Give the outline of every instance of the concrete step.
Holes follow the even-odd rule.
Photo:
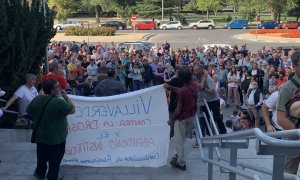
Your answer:
[[[84,179],[87,180],[148,180],[188,180],[186,179],[192,180],[207,179],[207,172],[208,168],[207,164],[201,160],[201,156],[199,149],[191,147],[195,143],[195,139],[187,139],[186,144],[187,171],[182,171],[175,168],[168,164],[159,168],[148,168],[118,167],[100,168],[77,166],[62,166],[61,171],[65,176],[66,180]],[[36,145],[29,142],[31,131],[27,130],[0,130],[0,140],[1,144],[0,149],[0,159],[3,163],[0,163],[0,179],[6,180],[31,180],[35,178],[32,175],[36,165],[36,150],[35,152]],[[257,156],[255,150],[255,140],[250,140],[250,149],[242,149],[238,150],[238,161],[245,162],[259,166],[257,167],[272,169],[272,163],[273,161],[272,156]],[[214,166],[213,171],[213,179],[228,179],[229,175],[228,173],[222,173],[218,167]],[[252,174],[259,174],[262,179],[267,180],[272,177],[249,170],[246,171]],[[227,150],[220,150],[221,157],[228,159],[230,152]],[[173,153],[174,145],[173,139],[172,141],[171,139],[169,151],[169,160]],[[207,157],[208,152],[206,148],[204,148],[204,153]],[[237,180],[244,180],[245,178],[237,176]],[[214,152],[214,158],[218,157]],[[225,162],[221,161],[223,164],[227,164]]]

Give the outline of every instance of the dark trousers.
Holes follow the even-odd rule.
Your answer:
[[[221,118],[220,113],[220,99],[217,100],[209,102],[207,102],[209,107],[212,112],[214,120],[218,128],[220,134],[224,134],[226,133],[226,129],[224,123]],[[206,107],[207,106],[201,106],[202,111],[205,112],[206,115],[209,120],[210,115],[209,117],[208,111]],[[206,123],[204,123],[204,126],[206,130],[206,133],[208,133],[208,129],[207,128]],[[203,124],[202,122],[201,124]]]
[[[238,90],[241,104],[245,103],[243,101],[243,94],[240,86],[238,86]]]
[[[37,166],[35,172],[37,174],[41,176],[45,176],[47,169],[47,161],[49,166],[49,167],[47,175],[47,179],[50,180],[57,180],[60,166],[60,164],[64,155],[65,149],[66,141],[56,145],[50,145],[39,143],[37,143],[37,152],[36,150],[37,156]]]
[[[133,83],[132,78],[130,78],[126,77],[125,80],[126,93],[128,91],[128,86],[129,88],[129,90],[132,91],[133,91]]]

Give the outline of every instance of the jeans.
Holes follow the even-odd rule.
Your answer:
[[[128,87],[130,91],[134,91],[133,90],[132,78],[130,78],[126,77],[125,80],[126,93],[128,91]]]
[[[138,80],[133,80],[133,89],[134,91],[142,89],[141,88],[142,81]]]
[[[47,166],[47,161],[49,165],[49,167],[47,177],[48,180],[57,180],[59,171],[60,164],[63,158],[65,150],[66,141],[62,142],[62,143],[54,145],[50,145],[41,143],[37,143],[37,152],[36,150],[37,158],[37,166],[35,172],[37,174],[40,176],[45,176],[48,167]]]

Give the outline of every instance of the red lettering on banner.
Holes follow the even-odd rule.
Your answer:
[[[70,133],[80,131],[84,131],[96,129],[99,129],[99,125],[98,120],[90,120],[92,121],[86,120],[88,121],[78,122],[77,122],[69,124],[68,129]]]
[[[109,143],[109,147],[112,149],[136,148],[145,148],[153,146],[155,146],[155,143],[153,138],[152,137],[150,138],[134,138],[122,139],[118,139],[110,140]]]
[[[146,126],[151,125],[151,121],[150,119],[147,119],[143,120],[121,120],[119,124],[119,126]]]
[[[104,148],[102,148],[102,143],[100,142],[83,142],[81,143],[80,143],[66,147],[65,150],[65,155],[73,155],[82,153],[87,152],[100,151]]]

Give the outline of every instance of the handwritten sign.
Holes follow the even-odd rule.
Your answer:
[[[69,165],[78,165],[98,167],[126,166],[133,167],[159,167],[165,165],[167,162],[169,143],[169,126],[167,125],[168,115],[167,104],[165,92],[163,86],[156,86],[150,88],[117,96],[105,97],[90,97],[70,96],[76,107],[76,113],[72,115],[68,116],[68,134],[65,153],[62,164]]]

